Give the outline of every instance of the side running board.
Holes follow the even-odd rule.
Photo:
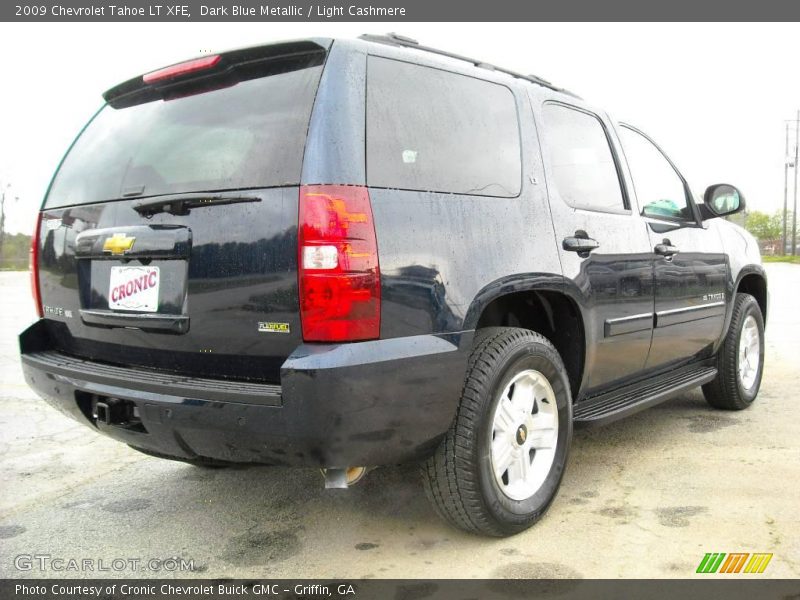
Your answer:
[[[573,419],[576,424],[587,425],[603,425],[650,407],[681,393],[709,382],[717,376],[717,369],[710,366],[690,365],[644,381],[625,386],[619,389],[589,398],[576,404],[574,408]]]

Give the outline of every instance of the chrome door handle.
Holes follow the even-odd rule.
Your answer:
[[[570,236],[563,239],[562,244],[563,249],[567,251],[577,252],[580,256],[587,256],[592,251],[600,247],[599,242],[589,237],[587,233],[582,230],[576,231],[574,236]]]
[[[671,243],[669,239],[664,239],[662,243],[655,245],[654,252],[659,255],[669,258],[678,253],[679,249]]]

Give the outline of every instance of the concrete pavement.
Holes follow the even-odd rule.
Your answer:
[[[774,552],[774,557],[762,577],[800,578],[800,439],[798,435],[800,323],[796,293],[800,288],[800,265],[768,264],[772,301],[767,332],[766,370],[760,396],[752,408],[735,414],[710,409],[697,390],[606,428],[577,431],[561,492],[546,517],[532,529],[511,539],[485,539],[461,533],[441,522],[429,507],[414,466],[378,469],[351,490],[324,490],[318,471],[268,467],[210,470],[147,457],[90,431],[43,404],[24,384],[18,362],[16,335],[33,317],[26,273],[0,273],[0,577],[100,576],[401,578],[496,577],[691,577],[705,552]],[[117,558],[126,562],[122,570],[70,572],[47,570],[14,559],[36,554],[65,559],[90,559],[107,567]],[[149,559],[163,560],[171,556],[193,562],[194,570],[143,570]]]

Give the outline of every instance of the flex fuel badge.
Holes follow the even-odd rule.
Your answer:
[[[279,333],[290,333],[290,323],[270,322],[258,322],[258,332]]]

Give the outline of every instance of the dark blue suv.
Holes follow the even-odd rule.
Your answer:
[[[531,526],[554,500],[564,469],[574,423],[605,423],[699,385],[714,408],[743,409],[758,393],[763,366],[767,286],[756,243],[745,231],[717,217],[744,209],[744,196],[730,184],[711,186],[698,204],[677,168],[649,137],[538,77],[522,75],[391,35],[350,40],[308,39],[204,56],[131,79],[104,93],[105,104],[77,137],[54,176],[39,216],[32,252],[32,283],[41,319],[19,337],[26,380],[51,405],[93,429],[148,454],[204,465],[255,463],[322,467],[329,487],[348,486],[374,466],[421,460],[426,489],[437,510],[457,527],[490,535],[509,535]]]

